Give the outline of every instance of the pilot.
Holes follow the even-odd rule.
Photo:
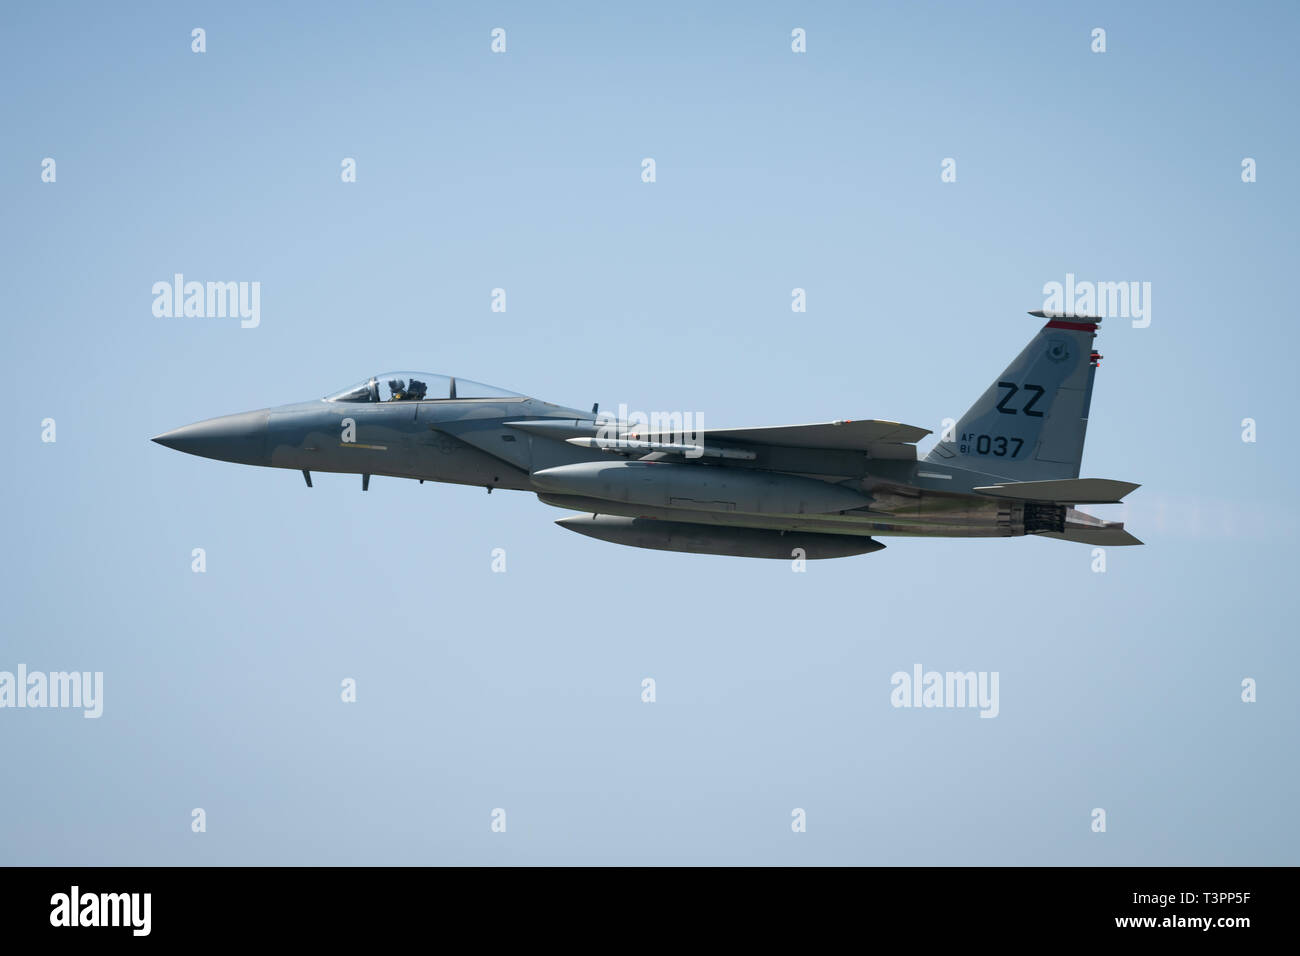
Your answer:
[[[418,380],[412,379],[409,384],[408,396],[410,400],[423,400],[427,392],[427,384]]]
[[[388,382],[391,394],[390,401],[400,401],[406,399],[406,386],[403,380],[399,379],[395,379]]]

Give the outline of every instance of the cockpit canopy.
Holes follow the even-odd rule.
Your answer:
[[[326,396],[325,401],[361,403],[471,399],[517,399],[525,396],[507,390],[461,378],[423,372],[388,372],[373,377],[345,390]]]

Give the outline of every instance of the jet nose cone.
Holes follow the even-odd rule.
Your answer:
[[[263,410],[219,417],[175,429],[154,437],[152,441],[169,448],[191,454],[229,462],[258,465],[269,465],[268,431],[269,411]]]

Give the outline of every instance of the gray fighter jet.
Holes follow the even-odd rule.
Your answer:
[[[377,475],[534,492],[546,504],[579,513],[555,522],[568,530],[611,542],[659,550],[781,559],[842,557],[881,550],[876,536],[1005,537],[1032,534],[1101,546],[1141,544],[1118,524],[1077,511],[1075,505],[1118,502],[1138,484],[1078,476],[1094,379],[1101,356],[1092,348],[1100,319],[1032,312],[1048,322],[926,456],[918,461],[916,445],[930,430],[889,421],[847,420],[802,425],[686,431],[677,425],[682,416],[614,418],[552,404],[461,378],[414,372],[380,374],[325,398],[207,420],[159,435],[152,441],[187,453],[229,462],[300,470],[310,488],[313,472],[360,473],[363,491]]]

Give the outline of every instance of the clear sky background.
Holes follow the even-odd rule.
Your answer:
[[[104,671],[104,712],[0,710],[0,864],[354,863],[1289,864],[1298,863],[1296,510],[1297,10],[1293,4],[739,4],[47,4],[7,5],[0,23],[0,194],[6,309],[0,365],[6,384],[1,669]],[[1128,506],[1092,509],[1125,520],[1146,547],[1110,550],[1098,574],[1089,547],[1036,538],[964,541],[888,538],[883,553],[808,565],[632,550],[567,533],[532,495],[378,478],[316,476],[200,460],[150,443],[151,435],[204,418],[316,397],[392,367],[458,374],[568,405],[699,411],[712,428],[880,417],[933,428],[963,412],[1035,331],[1044,283],[1078,279],[1152,283],[1151,326],[1107,320],[1082,474],[1142,482]],[[891,708],[891,674],[922,667],[1000,672],[1001,714]],[[190,279],[261,282],[261,322],[153,317],[151,285],[179,272]],[[489,52],[491,28],[507,30],[507,53]],[[489,311],[494,287],[507,289],[508,312]],[[343,158],[356,158],[357,183],[339,181]],[[192,28],[207,30],[207,53],[191,53]],[[791,53],[792,28],[807,30],[807,53]],[[807,313],[791,312],[792,288],[807,289]],[[958,182],[940,183],[944,158],[957,159]],[[1258,681],[1258,703],[1241,702],[1242,679]],[[1107,30],[1107,52],[1090,52],[1092,28]],[[1241,182],[1242,158],[1257,160],[1258,182]],[[657,183],[641,182],[642,158],[657,160]],[[42,158],[57,160],[57,182],[41,183]],[[506,549],[507,573],[491,572],[491,549]],[[807,833],[791,832],[791,809],[807,811]],[[343,679],[357,680],[357,703],[340,702]],[[641,703],[644,677],[657,681],[657,703]],[[507,833],[489,830],[496,807],[507,810]]]

